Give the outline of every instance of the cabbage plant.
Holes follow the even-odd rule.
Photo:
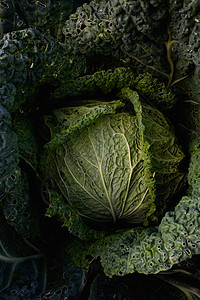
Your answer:
[[[160,299],[164,296],[177,299],[200,298],[199,284],[200,222],[200,208],[199,204],[200,190],[199,90],[200,42],[200,0],[62,0],[58,1],[0,0],[0,232],[0,291],[2,299],[48,299],[81,298],[89,294],[89,300],[106,298],[125,299]],[[175,136],[179,138],[185,154],[184,160],[182,150]],[[163,289],[160,279],[166,284]],[[182,167],[186,176],[181,173]],[[175,128],[171,126],[168,117]]]

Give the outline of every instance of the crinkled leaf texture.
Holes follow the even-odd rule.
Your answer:
[[[79,5],[79,1],[69,0],[62,0],[57,2],[49,0],[41,2],[40,1],[36,2],[20,0],[20,1],[17,0],[13,2],[9,0],[3,0],[1,6],[0,16],[1,20],[0,37],[5,33],[12,31],[21,30],[25,28],[31,27],[35,27],[39,29],[46,34],[50,34],[60,40],[63,36],[62,31],[62,27],[65,21],[69,16],[77,7]]]
[[[13,125],[13,129],[14,131],[17,135],[18,142],[19,156],[20,157],[28,164],[29,164],[32,169],[36,172],[37,168],[37,164],[38,146],[36,136],[34,130],[34,128],[29,119],[24,114],[19,111],[18,111],[14,118]]]
[[[85,266],[89,266],[88,253],[93,257],[100,257],[105,274],[111,277],[115,275],[121,276],[127,274],[137,272],[147,274],[155,274],[161,271],[170,269],[173,265],[192,257],[192,255],[200,253],[200,237],[199,218],[200,212],[199,197],[199,184],[200,174],[198,165],[200,153],[199,144],[199,139],[197,139],[195,150],[192,155],[188,177],[193,189],[192,194],[188,196],[184,196],[176,207],[174,211],[167,212],[163,218],[158,228],[134,228],[126,231],[111,235],[99,240],[95,243],[91,243],[90,246],[82,244],[81,252],[77,253],[72,256],[76,262]],[[76,239],[75,244],[78,250],[78,242]],[[68,249],[74,246],[71,244]]]
[[[200,41],[199,34],[199,24],[200,4],[199,0],[190,0],[186,1],[180,0],[175,1],[171,0],[146,1],[118,0],[94,0],[78,8],[76,12],[70,16],[63,27],[63,32],[66,38],[66,42],[73,51],[84,53],[89,56],[98,54],[115,57],[124,61],[132,60],[132,65],[137,72],[141,73],[145,70],[156,72],[159,78],[168,79],[168,86],[171,86],[180,81],[193,72],[195,66],[199,67],[199,45]]]
[[[47,151],[45,159],[46,176],[52,177],[64,196],[78,211],[85,219],[103,222],[116,222],[121,219],[127,222],[139,224],[146,222],[148,217],[155,211],[155,198],[157,194],[156,203],[161,209],[165,208],[165,203],[172,193],[176,191],[183,176],[178,170],[178,166],[183,157],[183,154],[176,143],[174,133],[164,117],[158,110],[145,104],[141,105],[138,94],[128,88],[121,89],[121,97],[132,102],[136,114],[115,111],[121,104],[120,100],[106,103],[93,103],[56,110],[53,116],[46,117],[46,122],[51,130],[52,140],[46,145]]]
[[[60,100],[68,106],[67,99],[70,97],[81,97],[86,95],[90,98],[100,94],[107,95],[105,94],[111,93],[126,87],[136,90],[148,99],[154,105],[159,109],[163,110],[170,109],[175,105],[177,99],[174,93],[170,89],[166,88],[165,84],[161,82],[154,77],[149,73],[142,73],[138,75],[136,72],[127,67],[118,67],[118,68],[99,71],[91,75],[81,76],[73,80],[71,80],[66,83],[60,85],[53,94],[52,97],[57,103]]]
[[[0,175],[0,202],[3,209],[4,214],[8,222],[15,228],[18,233],[27,238],[32,237],[38,234],[38,213],[33,212],[29,188],[26,174],[22,172],[18,165],[19,161],[19,154],[17,136],[15,132],[11,128],[11,117],[8,111],[4,107],[0,105]],[[31,145],[29,142],[29,147],[32,151]]]
[[[0,42],[0,103],[10,112],[16,111],[27,99],[30,99],[35,92],[39,82],[48,82],[49,78],[55,80],[61,80],[75,77],[85,69],[85,59],[83,58],[84,63],[81,62],[82,58],[77,60],[75,55],[69,51],[66,45],[59,42],[51,36],[42,34],[40,31],[34,28],[29,28],[23,30],[15,31],[4,35]]]

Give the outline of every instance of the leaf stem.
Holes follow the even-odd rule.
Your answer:
[[[174,71],[174,63],[171,56],[172,45],[175,43],[179,43],[179,41],[177,40],[172,40],[171,37],[171,32],[169,28],[169,26],[167,30],[169,36],[168,41],[164,43],[166,48],[167,56],[167,60],[169,64],[170,68],[170,72],[169,74],[165,72],[161,71],[155,67],[145,63],[135,56],[125,51],[123,52],[125,53],[130,57],[134,59],[140,63],[140,64],[144,65],[149,68],[159,73],[168,78],[167,88],[169,88],[191,75],[186,75],[173,81]]]
[[[12,256],[7,257],[2,255],[0,255],[0,260],[7,263],[13,263],[17,262],[15,263],[23,262],[30,259],[36,259],[44,256],[44,254],[40,253],[42,254],[30,255],[32,256],[18,257],[10,257]]]

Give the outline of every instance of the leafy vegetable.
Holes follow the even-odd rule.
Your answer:
[[[115,113],[116,108],[121,104],[116,101],[107,104],[99,103],[90,103],[84,106],[72,107],[56,111],[53,117],[46,117],[46,123],[50,128],[53,139],[47,146],[56,148],[47,155],[45,162],[46,176],[53,178],[65,197],[79,212],[84,218],[104,222],[115,222],[121,219],[131,223],[144,223],[155,210],[154,202],[156,197],[161,213],[165,207],[165,201],[170,198],[172,189],[175,193],[184,174],[178,172],[177,166],[183,158],[183,154],[175,143],[175,138],[173,132],[161,113],[149,106],[140,104],[138,94],[128,89],[123,89],[121,93],[123,98],[128,98],[133,104],[137,116],[132,116],[128,113]]]

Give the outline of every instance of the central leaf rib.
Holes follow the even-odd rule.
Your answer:
[[[116,213],[114,209],[114,206],[112,202],[111,198],[108,193],[108,192],[103,175],[102,169],[102,159],[100,163],[100,160],[99,162],[98,156],[95,149],[94,145],[91,138],[90,139],[90,135],[88,135],[89,137],[89,139],[91,143],[93,150],[94,151],[98,166],[98,170],[100,175],[101,180],[105,194],[107,200],[110,208],[110,212],[112,216],[114,224],[115,222],[116,224],[117,218],[117,217]],[[102,158],[103,160],[103,152],[102,154]]]

